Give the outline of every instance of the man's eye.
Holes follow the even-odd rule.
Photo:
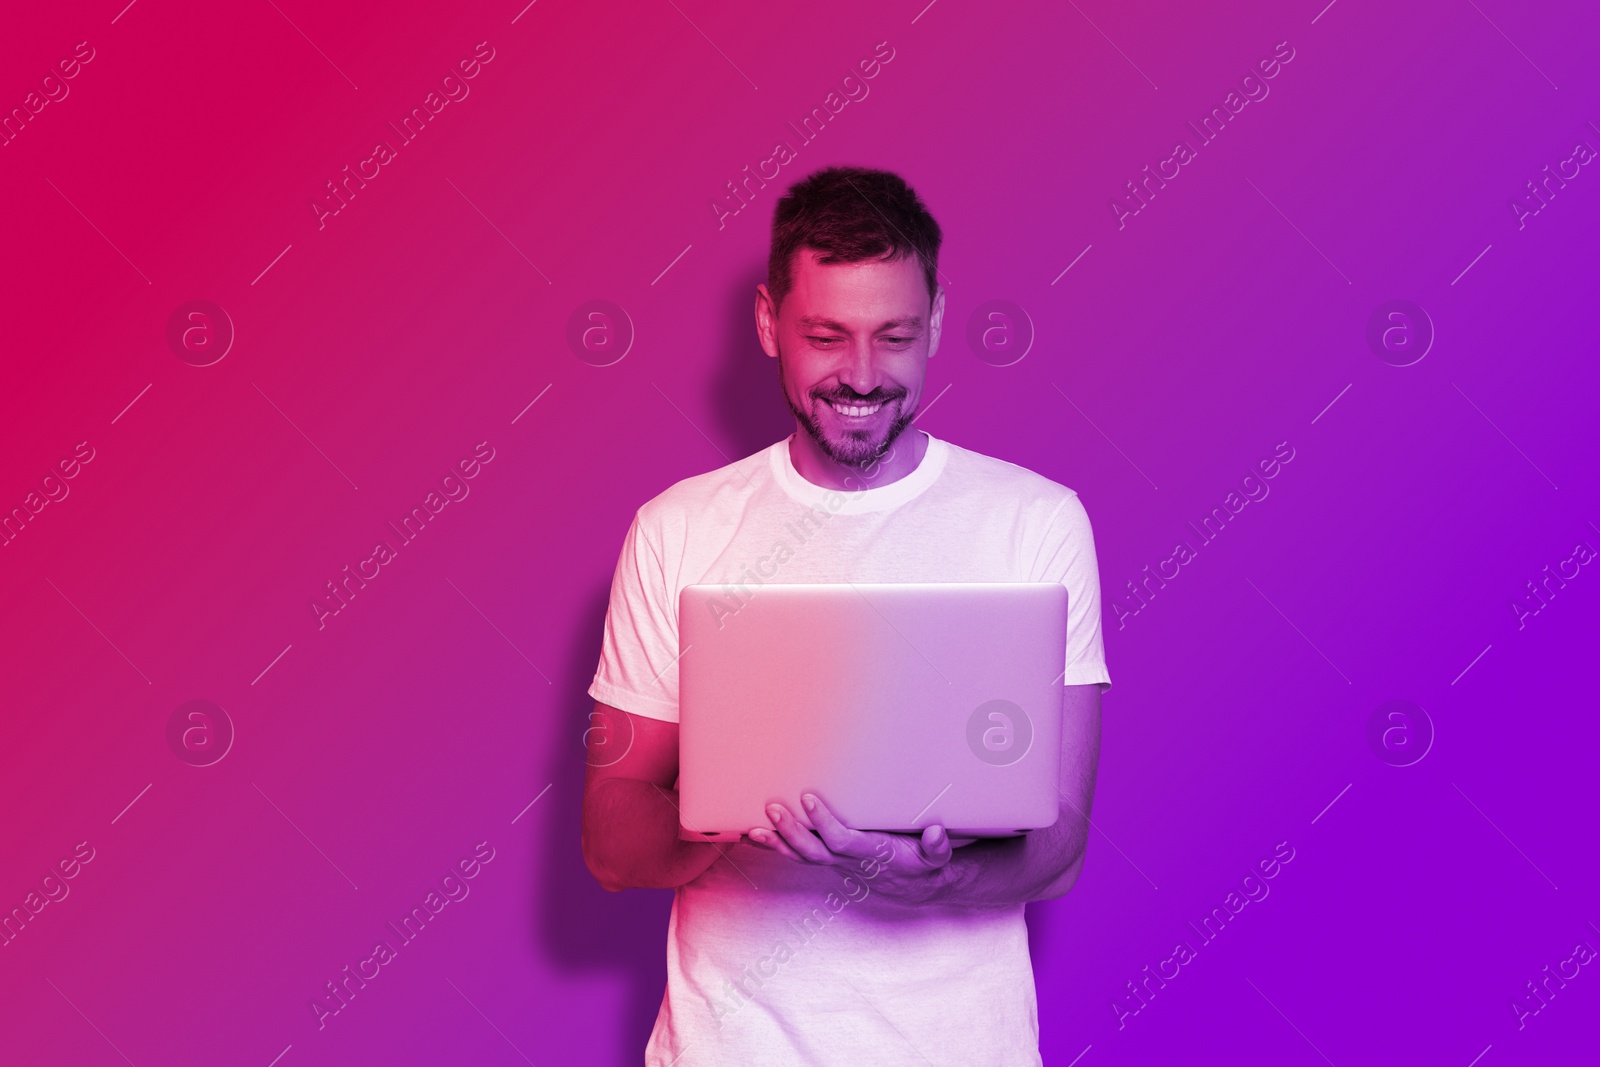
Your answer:
[[[908,337],[886,337],[882,339],[888,343],[898,345],[910,343],[913,339]]]
[[[836,343],[840,338],[813,336],[806,338],[812,343],[819,346]]]

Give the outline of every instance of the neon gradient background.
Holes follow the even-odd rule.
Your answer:
[[[751,323],[778,186],[830,162],[886,166],[907,174],[944,225],[950,320],[919,426],[1073,486],[1096,524],[1112,678],[1088,869],[1073,894],[1030,909],[1045,1062],[1549,1063],[1593,1058],[1600,979],[1588,965],[1520,1028],[1511,1002],[1583,942],[1599,949],[1593,667],[1600,577],[1584,566],[1520,627],[1513,601],[1600,532],[1594,455],[1598,172],[1587,164],[1520,228],[1510,201],[1600,132],[1593,7],[1471,2],[1192,5],[571,3],[232,6],[116,0],[9,10],[0,43],[0,102],[8,115],[83,40],[95,55],[0,153],[6,213],[1,504],[8,515],[83,440],[95,456],[0,554],[5,619],[0,908],[15,909],[78,841],[95,856],[0,954],[0,1060],[63,1064],[636,1063],[662,991],[666,893],[600,891],[578,857],[581,745],[608,581],[632,509],[673,481],[754,451],[792,429]],[[321,1031],[308,1005],[482,841],[495,859]],[[1120,230],[1108,204],[1284,40],[1295,59]],[[495,58],[323,228],[310,204],[481,42]],[[495,458],[324,627],[309,606],[482,441]],[[1295,459],[1122,627],[1112,604],[1281,442]],[[1281,841],[1296,858],[1135,1016],[1111,1006]],[[638,335],[624,360],[597,368],[567,346],[568,316],[594,298],[623,306]],[[225,308],[238,336],[220,363],[191,367],[165,340],[173,311],[200,298]],[[1420,363],[1390,366],[1366,342],[1373,310],[1399,298],[1424,308],[1438,336]],[[167,721],[190,699],[224,707],[237,736],[220,763],[191,767],[168,746]],[[1022,306],[1036,335],[1025,359],[1000,368],[965,343],[968,318],[989,299]],[[789,129],[881,42],[894,56],[811,144]],[[720,228],[711,201],[782,139],[797,157]],[[1424,733],[1420,721],[1374,745],[1368,722],[1391,699],[1421,706],[1435,735],[1419,763],[1392,766]]]

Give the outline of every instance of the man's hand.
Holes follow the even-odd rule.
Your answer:
[[[752,842],[800,862],[847,868],[854,872],[868,869],[861,861],[875,859],[882,869],[871,876],[874,889],[895,900],[915,904],[933,901],[944,887],[953,848],[944,827],[935,823],[918,835],[855,830],[843,825],[815,793],[802,793],[802,801],[817,832],[809,831],[783,804],[770,804],[766,811],[777,832],[757,827],[747,833]]]
[[[986,906],[1060,898],[1073,887],[1083,866],[1098,760],[1101,725],[1101,690],[1097,683],[1064,686],[1059,817],[1055,824],[1017,837],[951,841],[942,825],[929,826],[919,836],[852,830],[844,826],[811,792],[803,795],[815,834],[779,805],[768,808],[777,833],[762,827],[748,833],[751,841],[800,861],[847,868],[856,863],[864,872],[872,868],[859,859],[881,848],[882,872],[870,874],[879,890],[899,902]]]

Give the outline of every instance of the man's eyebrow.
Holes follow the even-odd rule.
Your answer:
[[[922,316],[907,316],[889,320],[879,325],[874,332],[881,332],[885,330],[914,330],[922,328],[923,322]],[[832,330],[843,333],[851,332],[847,327],[835,321],[818,316],[804,316],[797,321],[801,327]]]

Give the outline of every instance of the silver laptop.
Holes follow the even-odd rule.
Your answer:
[[[954,837],[1012,836],[1055,823],[1059,811],[1060,731],[1068,602],[1061,583],[844,583],[686,587],[680,593],[680,824],[684,839],[731,840],[756,827],[771,827],[764,807],[779,801],[809,826],[799,795],[814,790],[848,827],[910,833],[939,822]]]

